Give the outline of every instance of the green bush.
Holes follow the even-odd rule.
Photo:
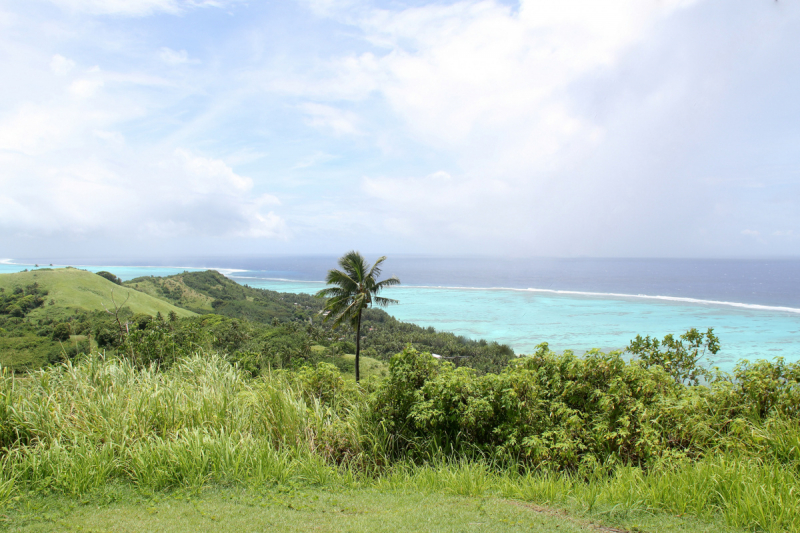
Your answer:
[[[114,274],[107,271],[101,271],[96,273],[97,275],[102,277],[118,285],[122,285],[122,280]]]
[[[474,370],[436,361],[430,354],[421,354],[409,347],[390,361],[390,377],[377,397],[376,415],[388,422],[400,441],[409,443],[434,442],[439,446],[459,452],[474,450],[497,457],[534,465],[558,468],[576,468],[584,464],[606,463],[645,464],[662,455],[669,446],[664,439],[665,432],[659,417],[676,399],[679,386],[661,367],[648,369],[637,363],[627,363],[618,352],[606,354],[593,350],[580,359],[569,352],[555,354],[543,343],[534,355],[521,359],[500,374],[478,375]]]
[[[58,323],[53,329],[52,335],[52,339],[56,341],[65,341],[69,340],[71,333],[71,329],[68,323]]]
[[[316,400],[340,413],[344,407],[351,405],[357,399],[357,388],[355,382],[346,380],[336,366],[321,361],[314,366],[303,366],[295,373],[294,380],[298,384],[307,403],[313,404]]]
[[[800,404],[800,365],[777,362],[741,363],[731,377],[720,373],[709,386],[687,386],[660,365],[648,366],[639,361],[626,361],[618,351],[606,354],[595,350],[579,358],[568,351],[557,355],[543,343],[532,356],[521,358],[499,374],[478,375],[476,371],[440,362],[409,347],[390,361],[390,376],[375,395],[374,418],[387,425],[398,445],[395,454],[425,454],[432,448],[457,453],[477,453],[506,461],[540,467],[570,470],[612,464],[648,466],[668,457],[697,457],[711,449],[775,449],[775,444],[756,429],[777,419],[797,420]],[[791,439],[777,448],[792,450]]]
[[[752,363],[746,360],[737,364],[732,376],[719,374],[712,384],[713,395],[711,401],[716,408],[724,411],[729,418],[740,416],[755,417],[761,419],[774,415],[783,415],[797,419],[800,415],[800,363],[786,363],[783,358],[778,358],[773,362],[762,360]]]

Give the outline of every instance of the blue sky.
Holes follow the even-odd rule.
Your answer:
[[[278,2],[217,0],[0,0],[0,257],[81,257],[339,253],[355,248],[368,253],[547,256],[797,256],[800,251],[800,4],[759,0],[597,0],[454,1],[285,0]]]

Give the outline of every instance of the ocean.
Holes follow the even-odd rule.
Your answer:
[[[679,334],[693,327],[703,331],[712,327],[721,340],[722,350],[707,363],[730,371],[737,361],[783,357],[789,361],[800,361],[800,260],[668,259],[540,259],[443,258],[392,256],[384,263],[383,276],[398,275],[403,285],[386,290],[386,296],[401,302],[385,310],[399,319],[470,337],[508,344],[519,354],[530,353],[539,343],[546,342],[555,350],[571,349],[578,354],[595,347],[605,351],[624,348],[637,334],[661,337],[669,333]],[[284,292],[314,293],[323,287],[326,270],[336,266],[336,256],[305,256],[301,257],[194,258],[171,262],[185,266],[150,266],[134,261],[125,261],[123,266],[73,264],[93,271],[108,270],[125,280],[144,275],[158,276],[211,267],[242,284]],[[33,267],[29,264],[13,264],[0,262],[0,274]]]

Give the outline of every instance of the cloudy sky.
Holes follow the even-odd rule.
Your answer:
[[[370,253],[543,256],[800,256],[800,2],[780,0],[430,0],[0,0],[0,257],[312,254],[336,254],[354,248]]]

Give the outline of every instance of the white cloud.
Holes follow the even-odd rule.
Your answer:
[[[65,75],[69,73],[75,66],[75,62],[60,55],[56,53],[52,58],[50,65],[52,72],[59,75]]]
[[[160,12],[178,14],[195,7],[213,7],[222,8],[243,0],[49,0],[53,3],[65,9],[93,14],[102,14],[128,16],[145,16]]]
[[[0,150],[20,153],[31,156],[40,154],[48,150],[54,149],[71,139],[81,125],[94,117],[82,115],[79,109],[59,106],[47,106],[24,104],[16,110],[0,118]]]
[[[96,79],[85,79],[75,80],[70,86],[70,92],[74,95],[81,98],[89,98],[95,95],[99,89],[101,89],[104,85],[104,81],[101,79],[94,78]]]
[[[167,47],[162,47],[159,52],[159,56],[161,60],[165,63],[169,65],[177,65],[186,63],[190,62],[188,54],[186,50],[181,50],[179,51],[173,50]]]
[[[320,129],[329,131],[336,135],[355,134],[361,133],[356,125],[358,118],[355,113],[339,109],[331,106],[315,103],[301,104],[300,109],[309,116],[307,123],[311,126]]]
[[[270,238],[287,238],[288,229],[284,219],[272,210],[281,203],[273,194],[252,194],[252,180],[237,174],[221,160],[203,156],[184,149],[178,149],[171,155],[153,151],[141,162],[142,151],[118,147],[111,162],[92,157],[68,162],[55,156],[36,161],[11,157],[4,163],[16,176],[24,172],[29,178],[24,182],[1,180],[3,192],[0,202],[5,208],[0,219],[0,228],[8,234],[22,232],[39,235],[108,235],[121,232],[137,237],[173,238],[218,236]]]
[[[760,232],[756,230],[746,229],[745,229],[741,231],[741,234],[747,236],[758,237],[760,234]]]
[[[779,64],[798,14],[780,13],[772,6],[748,7],[733,19],[721,21],[717,15],[731,6],[715,0],[649,2],[573,0],[522,0],[517,9],[493,0],[465,1],[377,9],[370,3],[310,2],[313,11],[355,28],[372,47],[332,57],[325,66],[313,65],[305,74],[273,84],[272,89],[319,101],[328,117],[337,109],[348,113],[348,121],[396,161],[406,158],[414,162],[413,171],[371,172],[361,182],[365,205],[378,199],[373,217],[383,220],[386,231],[408,236],[413,227],[419,242],[445,243],[458,233],[462,250],[470,250],[482,234],[499,251],[556,254],[638,254],[705,253],[735,247],[736,226],[756,225],[754,210],[740,208],[753,197],[734,199],[725,189],[728,184],[753,180],[757,174],[743,170],[727,172],[715,162],[715,152],[739,154],[729,138],[734,131],[747,131],[755,116],[722,127],[722,116],[736,121],[765,92],[753,71],[772,55],[771,68]],[[429,173],[445,160],[450,180],[439,180]],[[419,170],[425,157],[431,158],[429,171]],[[793,109],[785,93],[783,106]],[[720,175],[716,184],[705,178]]]
[[[191,190],[196,193],[207,194],[218,192],[225,192],[231,189],[238,191],[245,192],[251,189],[253,185],[251,178],[239,176],[223,161],[195,155],[184,149],[176,149],[175,154],[192,177],[192,185]]]

